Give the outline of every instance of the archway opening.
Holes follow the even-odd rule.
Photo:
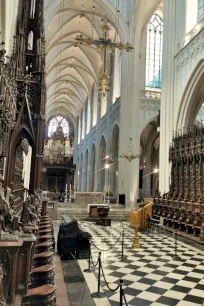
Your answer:
[[[118,196],[118,160],[119,142],[119,128],[117,124],[116,124],[113,129],[111,138],[110,147],[110,156],[111,160],[109,172],[109,177],[110,191],[114,198],[116,200]]]
[[[106,148],[106,142],[104,136],[102,136],[101,141],[99,146],[98,163],[98,191],[103,192],[107,189],[107,186],[105,186],[105,166]]]
[[[83,191],[87,192],[85,191],[87,191],[89,176],[88,178],[89,174],[88,161],[88,150],[86,150],[84,165],[84,182]]]
[[[153,197],[154,195],[158,193],[159,179],[159,142],[160,140],[159,133],[157,130],[157,123],[156,119],[155,119],[145,126],[142,133],[140,141],[141,147],[140,170],[139,177],[140,175],[139,183],[140,199]]]
[[[95,145],[93,145],[91,153],[90,168],[90,183],[89,190],[92,192],[96,191],[95,190],[95,179],[96,163],[96,152]]]

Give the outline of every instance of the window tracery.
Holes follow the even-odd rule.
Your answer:
[[[33,50],[34,35],[34,34],[33,30],[30,30],[28,36],[28,47],[27,45],[28,50]]]
[[[34,18],[35,16],[36,1],[37,0],[31,0],[30,7],[30,18]]]
[[[204,0],[198,0],[198,21],[202,21],[200,20],[203,19],[204,15]]]
[[[60,116],[58,116],[53,118],[52,118],[49,123],[48,130],[48,137],[51,137],[56,131],[59,125],[60,126],[61,126],[65,137],[68,137],[69,135],[69,125],[68,121],[64,118]]]
[[[151,18],[147,28],[147,35],[146,56],[146,87],[157,88],[161,88],[162,66],[162,51],[163,45],[162,47],[163,41],[163,22],[161,18],[156,14],[154,14]]]

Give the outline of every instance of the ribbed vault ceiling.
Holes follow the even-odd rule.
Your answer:
[[[92,36],[92,12],[93,0],[52,0],[45,10],[46,22],[46,72],[47,94],[47,102],[46,109],[47,119],[55,115],[66,115],[74,122],[88,99],[91,99],[94,83],[98,84],[101,67],[101,57],[99,52],[96,48],[83,45],[75,46],[76,42],[75,37],[80,34],[87,36]],[[101,17],[106,14],[109,18],[109,13],[100,3],[95,2],[95,19],[93,31],[93,36],[98,38],[101,34]],[[116,31],[112,27],[111,36],[115,40]],[[53,6],[53,10],[51,10],[50,6]]]

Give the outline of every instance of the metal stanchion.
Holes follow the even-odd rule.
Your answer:
[[[120,279],[120,297],[119,306],[123,306],[123,284],[124,284],[122,279]]]
[[[89,241],[89,255],[88,264],[88,268],[84,270],[84,272],[89,273],[94,272],[95,271],[95,267],[91,267],[91,245]]]
[[[122,232],[122,240],[121,244],[122,248],[122,253],[118,258],[122,260],[122,261],[127,259],[126,255],[125,257],[124,254],[124,238],[125,234],[124,233],[124,229]]]
[[[179,235],[177,231],[174,233],[175,237],[174,252],[174,256],[172,257],[176,260],[182,259],[178,256],[177,252],[178,248],[178,235]]]
[[[102,292],[100,292],[100,287],[101,287],[100,283],[101,279],[100,280],[101,276],[101,252],[99,252],[99,256],[98,261],[99,261],[98,276],[98,291],[91,294],[92,297],[95,298],[104,298],[106,295]]]

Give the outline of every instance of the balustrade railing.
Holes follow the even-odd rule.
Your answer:
[[[140,93],[140,99],[146,99],[157,100],[161,100],[161,91],[149,90],[141,90]]]

